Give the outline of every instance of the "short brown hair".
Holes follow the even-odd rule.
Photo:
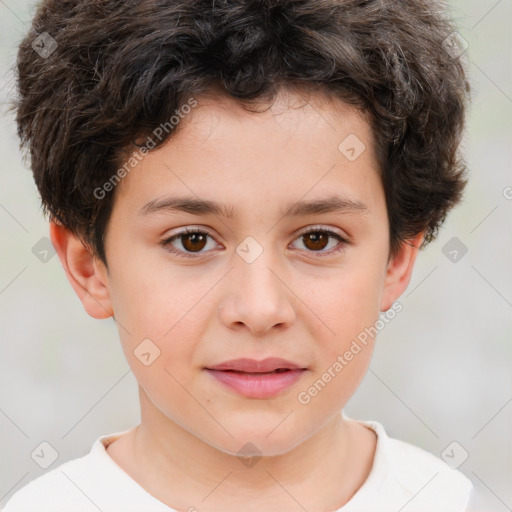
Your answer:
[[[444,48],[455,31],[451,21],[433,0],[237,0],[46,0],[38,7],[29,32],[20,44],[17,63],[18,79],[17,120],[21,146],[29,148],[32,169],[45,212],[79,236],[105,264],[104,235],[112,210],[114,192],[99,200],[93,192],[115,173],[124,151],[170,118],[189,98],[219,87],[245,105],[259,98],[272,99],[281,86],[312,84],[369,114],[376,144],[390,225],[391,253],[403,242],[425,230],[424,245],[434,238],[448,211],[460,200],[465,183],[465,165],[459,150],[470,87],[461,61]],[[45,42],[48,56],[34,50],[33,44],[36,37]],[[159,146],[177,130],[168,130],[158,142]]]

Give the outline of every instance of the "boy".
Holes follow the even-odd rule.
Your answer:
[[[63,1],[45,0],[40,7],[18,54],[19,87],[18,124],[22,143],[30,149],[33,173],[50,223],[51,237],[69,280],[88,314],[96,318],[115,318],[125,356],[139,384],[141,423],[131,429],[100,437],[86,456],[67,462],[29,483],[12,497],[3,511],[312,511],[462,511],[467,507],[471,486],[467,478],[424,450],[388,437],[382,425],[347,418],[342,410],[364,376],[370,361],[379,314],[392,316],[401,308],[397,300],[408,285],[418,249],[432,240],[449,210],[462,198],[465,166],[458,153],[469,87],[462,65],[452,52],[453,28],[433,3],[422,0],[310,0],[201,2],[196,0]]]

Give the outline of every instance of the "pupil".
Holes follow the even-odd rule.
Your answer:
[[[199,233],[191,233],[184,235],[185,241],[184,243],[182,239],[183,246],[188,250],[200,250],[205,247],[206,242],[206,238],[203,234]]]
[[[201,233],[190,233],[183,236],[182,240],[183,245],[187,250],[191,251],[203,249],[206,244],[206,236]],[[309,233],[305,235],[306,241],[306,246],[313,250],[321,250],[327,245],[328,239],[325,233],[319,232],[315,232],[313,233]],[[184,237],[185,241],[183,241]]]
[[[317,232],[319,233],[309,233],[307,236],[308,242],[313,242],[313,247],[309,248],[316,249],[322,249],[326,246],[328,237],[327,237],[325,233]]]

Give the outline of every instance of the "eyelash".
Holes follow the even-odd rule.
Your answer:
[[[197,228],[189,228],[177,233],[172,236],[161,241],[161,245],[169,252],[183,258],[198,258],[203,253],[189,253],[177,250],[170,244],[175,240],[184,235],[197,233],[209,236],[213,239],[213,236],[203,229]],[[324,228],[314,227],[306,230],[298,234],[297,239],[310,233],[321,233],[329,235],[330,238],[335,238],[339,240],[341,246],[337,249],[332,249],[328,252],[314,251],[306,251],[320,256],[318,257],[330,256],[342,252],[350,242],[335,232]]]

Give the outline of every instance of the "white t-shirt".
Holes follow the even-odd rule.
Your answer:
[[[453,469],[440,459],[420,448],[388,436],[380,423],[371,421],[360,421],[360,423],[375,431],[377,438],[376,450],[371,471],[366,481],[346,504],[335,512],[459,512],[466,510],[472,488],[472,482],[461,473]],[[98,437],[87,455],[69,461],[38,477],[13,494],[1,512],[177,512],[151,495],[117,465],[107,452],[105,447],[128,430]]]

